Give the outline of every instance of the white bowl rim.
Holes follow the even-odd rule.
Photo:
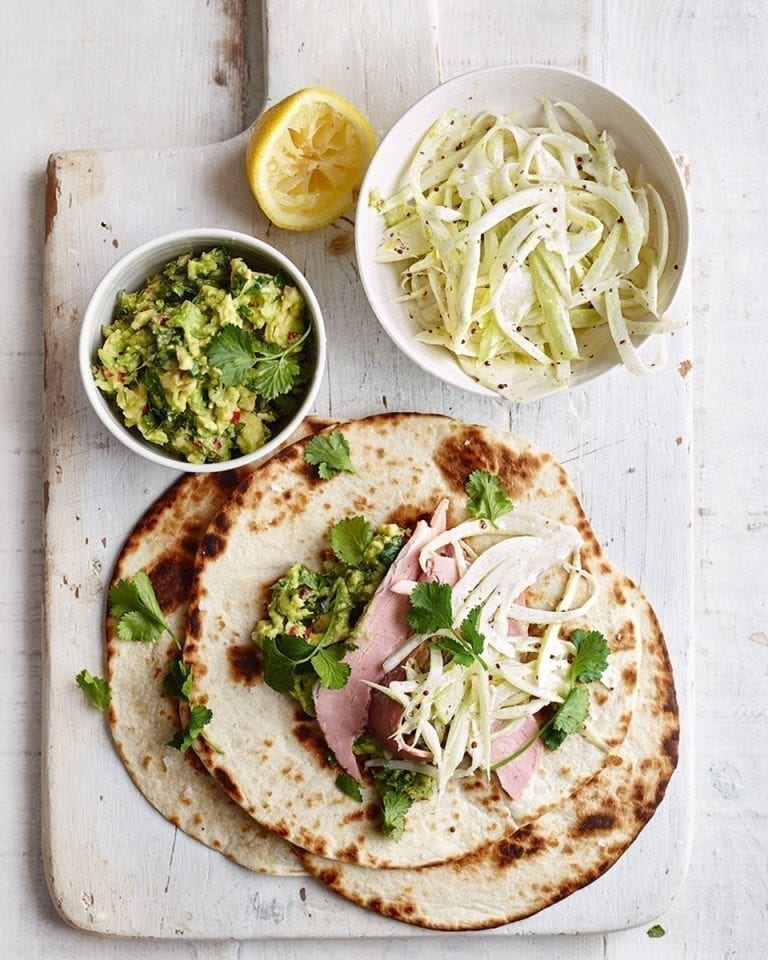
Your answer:
[[[84,313],[79,335],[78,356],[81,381],[93,409],[104,426],[123,444],[133,452],[152,462],[168,468],[188,473],[210,473],[226,471],[257,462],[269,456],[297,428],[308,412],[318,393],[325,370],[327,341],[322,313],[314,291],[298,267],[283,253],[265,241],[236,230],[199,227],[176,231],[145,241],[124,254],[107,272],[95,288]],[[258,450],[232,459],[215,463],[194,464],[165,454],[147,441],[138,439],[114,414],[106,398],[97,388],[91,371],[93,334],[95,328],[101,328],[107,299],[111,299],[110,315],[114,313],[114,299],[109,296],[125,288],[116,281],[129,269],[149,253],[183,241],[196,245],[233,243],[246,247],[283,270],[300,290],[309,309],[313,325],[315,345],[315,359],[312,378],[301,403],[289,421]]]
[[[478,75],[504,74],[513,71],[523,74],[530,71],[545,73],[554,79],[560,77],[576,79],[612,98],[640,119],[648,128],[656,140],[659,150],[673,171],[678,189],[676,199],[681,200],[680,235],[680,254],[674,280],[665,310],[671,309],[681,288],[681,282],[690,257],[690,203],[683,179],[673,154],[655,126],[642,111],[608,86],[579,71],[553,65],[529,63],[521,64],[505,63],[466,71],[440,83],[428,91],[399,116],[382,137],[372,158],[360,187],[356,207],[356,221],[361,220],[361,213],[368,210],[368,202],[376,157],[390,137],[401,127],[406,127],[411,116],[438,91],[465,84]],[[437,369],[435,364],[425,357],[415,355],[410,348],[410,338],[383,319],[374,307],[376,297],[373,291],[373,284],[361,251],[361,233],[355,231],[355,248],[359,277],[370,306],[378,321],[394,344],[415,364],[429,374],[458,389],[507,403],[498,393],[476,382],[457,365],[452,378]],[[619,359],[605,371],[599,371],[579,384],[574,384],[548,395],[567,393],[613,371],[622,365]]]

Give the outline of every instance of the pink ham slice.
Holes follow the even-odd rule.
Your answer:
[[[384,677],[383,662],[404,643],[408,635],[407,615],[410,605],[408,596],[396,594],[391,589],[392,585],[402,580],[417,580],[420,574],[419,555],[422,548],[446,529],[448,500],[439,504],[429,524],[420,521],[378,587],[358,625],[357,649],[346,656],[345,661],[350,666],[350,675],[345,686],[337,691],[318,686],[314,699],[317,719],[327,744],[341,767],[353,778],[360,779],[360,770],[352,748],[355,740],[366,724],[372,691],[365,681],[380,683]]]
[[[496,772],[502,787],[512,799],[516,799],[522,792],[534,773],[543,751],[543,743],[537,739],[523,754],[501,767]],[[511,731],[491,743],[491,759],[492,763],[512,754],[526,743],[538,731],[539,726],[534,717],[529,717]],[[511,619],[508,632],[509,636],[526,636],[528,631],[527,624],[512,620]],[[516,600],[518,605],[525,605],[525,593]]]
[[[519,797],[531,778],[537,766],[543,751],[543,744],[538,738],[524,753],[495,771],[504,790],[513,799]],[[491,759],[492,763],[512,754],[526,743],[540,729],[535,717],[528,717],[523,722],[501,737],[491,743]]]

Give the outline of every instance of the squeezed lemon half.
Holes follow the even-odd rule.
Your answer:
[[[285,229],[304,231],[325,226],[350,208],[354,202],[354,192],[359,187],[375,147],[375,136],[369,123],[351,104],[332,92],[318,88],[307,88],[298,91],[273,106],[260,117],[251,133],[246,154],[246,168],[249,185],[264,214],[276,225]]]

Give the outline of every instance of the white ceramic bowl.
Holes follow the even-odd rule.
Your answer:
[[[674,158],[650,122],[619,96],[589,78],[571,71],[548,67],[504,65],[463,74],[437,87],[412,106],[392,127],[378,147],[361,186],[356,215],[356,252],[360,277],[371,306],[388,335],[400,349],[426,371],[463,390],[494,397],[498,395],[473,380],[445,347],[421,343],[413,337],[420,329],[403,304],[394,301],[402,292],[398,281],[402,263],[377,263],[375,257],[384,229],[382,217],[369,204],[369,192],[375,188],[386,198],[402,185],[403,175],[420,140],[437,117],[454,107],[475,115],[485,110],[512,114],[524,126],[543,122],[541,99],[569,101],[584,112],[599,129],[606,129],[616,145],[618,159],[632,177],[641,165],[646,179],[654,185],[662,196],[669,218],[670,240],[668,264],[659,284],[659,306],[668,313],[678,289],[687,258],[689,235],[689,214],[684,186]],[[571,387],[585,383],[621,364],[612,343],[592,360],[578,364],[571,380]],[[553,392],[552,388],[544,387],[539,396]]]
[[[245,234],[227,230],[206,228],[187,230],[165,235],[142,244],[125,255],[111,268],[98,285],[84,314],[79,341],[79,367],[84,388],[96,414],[113,435],[132,451],[155,463],[186,472],[217,472],[238,467],[267,457],[296,428],[312,406],[320,386],[325,365],[326,339],[321,311],[315,295],[303,275],[292,262],[272,246]],[[173,456],[145,440],[138,431],[126,428],[118,412],[95,385],[91,369],[98,348],[103,341],[102,327],[112,321],[120,291],[134,291],[148,278],[182,253],[202,251],[216,246],[225,246],[245,260],[250,267],[273,273],[280,269],[304,297],[308,316],[313,328],[312,373],[302,402],[291,418],[264,446],[249,454],[218,463],[194,464]]]

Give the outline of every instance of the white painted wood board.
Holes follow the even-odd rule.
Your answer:
[[[658,611],[670,645],[684,716],[682,764],[656,817],[621,862],[597,883],[532,919],[485,935],[603,931],[642,923],[662,912],[682,881],[690,840],[690,728],[687,721],[691,675],[691,554],[690,381],[674,369],[691,355],[690,330],[675,335],[670,369],[651,380],[635,380],[621,370],[568,397],[557,397],[524,409],[466,396],[425,376],[396,351],[371,314],[357,280],[352,254],[330,255],[330,242],[353,227],[345,220],[318,233],[296,236],[268,227],[249,195],[241,172],[244,137],[207,147],[112,153],[88,152],[58,155],[49,168],[50,229],[46,250],[46,424],[44,433],[46,497],[46,610],[44,767],[46,803],[44,843],[49,881],[57,907],[71,923],[95,932],[133,936],[219,938],[415,937],[421,932],[354,908],[308,881],[254,877],[174,830],[137,794],[114,751],[107,730],[83,702],[72,680],[82,665],[95,669],[102,661],[101,627],[104,586],[117,551],[134,521],[173,476],[128,454],[102,430],[80,390],[74,357],[78,325],[91,289],[119,254],[147,238],[172,229],[206,225],[243,229],[271,240],[301,266],[325,308],[331,349],[327,376],[316,407],[318,414],[354,417],[384,408],[430,410],[516,430],[555,452],[574,477],[596,531],[614,563],[644,587]],[[266,5],[268,99],[275,100],[301,85],[320,82],[357,102],[382,133],[405,107],[437,82],[435,7],[421,2],[377,4],[376,17],[361,22],[358,5],[350,2],[341,16],[328,21],[319,10],[294,1]],[[483,54],[475,48],[465,67],[484,65]],[[406,17],[416,29],[404,33],[397,24]],[[306,42],[297,44],[295,24],[301,22]]]

